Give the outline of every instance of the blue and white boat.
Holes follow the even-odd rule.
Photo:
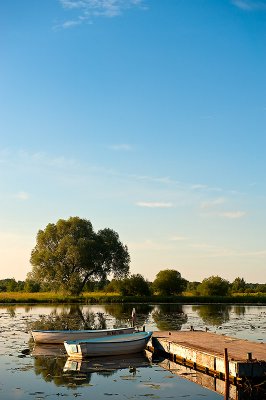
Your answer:
[[[69,357],[73,358],[78,359],[89,357],[105,356],[112,355],[118,355],[136,353],[143,351],[145,348],[152,335],[152,332],[134,332],[136,333],[109,336],[98,338],[81,340],[67,341],[64,342],[64,345]]]

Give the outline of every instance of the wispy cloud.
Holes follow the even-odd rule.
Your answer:
[[[218,247],[210,244],[202,243],[191,243],[189,247],[197,249],[204,250],[204,251],[206,250],[210,251],[211,250],[217,250]]]
[[[147,202],[141,201],[136,203],[136,205],[140,207],[153,208],[172,208],[173,206],[173,204],[169,202]]]
[[[92,18],[101,17],[113,18],[121,15],[127,10],[133,8],[137,8],[146,9],[145,0],[58,0],[62,7],[67,10],[75,14],[74,18],[61,24],[61,28],[69,28],[82,23],[91,21]],[[58,24],[57,28],[60,26]]]
[[[244,217],[247,213],[244,211],[226,211],[224,212],[218,213],[217,215],[221,217],[232,219],[236,219]]]
[[[266,1],[264,0],[257,1],[255,0],[232,0],[232,4],[239,8],[240,9],[247,11],[260,10],[265,10],[266,12]]]
[[[188,240],[188,238],[183,236],[172,236],[170,239],[170,241],[183,241]]]
[[[128,151],[132,150],[132,146],[128,144],[124,144],[126,143],[122,144],[119,144],[111,145],[109,148],[116,151]]]
[[[225,203],[225,198],[221,197],[219,198],[218,198],[202,202],[200,207],[204,209],[206,209],[218,206]]]
[[[19,192],[15,195],[14,196],[15,198],[23,201],[28,200],[30,196],[29,195],[27,192],[21,191]]]
[[[171,246],[161,243],[154,242],[153,240],[148,239],[141,242],[131,242],[127,243],[129,249],[132,250],[149,250],[160,251],[167,250],[171,249]]]
[[[72,168],[78,165],[77,161],[73,159],[67,158],[64,156],[55,156],[47,155],[49,154],[43,152],[39,152],[31,153],[24,150],[19,150],[18,155],[19,160],[23,161],[24,164],[29,164],[33,165],[54,167],[61,168],[67,168],[71,167]]]

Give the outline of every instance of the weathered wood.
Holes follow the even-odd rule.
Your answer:
[[[208,332],[207,331],[189,331],[153,332],[151,347],[166,352],[171,358],[181,362],[186,365],[203,370],[208,369],[209,374],[226,377],[231,380],[238,378],[249,377],[247,378],[261,377],[265,376],[266,370],[266,343],[258,343]],[[228,363],[225,363],[224,351],[225,347],[227,349],[228,359]],[[247,359],[247,353],[252,353],[252,359]],[[226,369],[228,364],[228,372]]]

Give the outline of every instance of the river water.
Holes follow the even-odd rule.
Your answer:
[[[220,305],[191,305],[169,304],[152,305],[142,304],[114,304],[116,305],[52,306],[31,306],[27,305],[11,306],[0,306],[0,400],[9,400],[77,398],[82,399],[132,399],[137,400],[146,399],[195,399],[218,400],[225,399],[225,395],[218,392],[216,382],[212,390],[193,382],[193,371],[176,366],[174,370],[165,369],[165,365],[158,360],[152,358],[148,353],[135,356],[112,357],[87,360],[81,363],[68,361],[63,348],[57,346],[50,349],[41,349],[33,345],[29,330],[43,323],[43,328],[48,328],[50,323],[56,323],[56,327],[72,328],[88,326],[95,327],[118,327],[130,324],[131,311],[134,306],[137,314],[136,324],[142,329],[144,325],[146,330],[189,330],[192,325],[194,329],[208,329],[212,332],[245,339],[262,343],[266,343],[266,306]],[[242,394],[230,394],[227,400],[262,399],[260,395],[254,395],[246,391]]]

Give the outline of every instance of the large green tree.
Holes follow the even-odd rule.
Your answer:
[[[206,296],[226,296],[228,293],[230,287],[230,283],[226,280],[218,276],[212,276],[204,279],[197,289],[200,294]]]
[[[90,279],[106,279],[107,275],[112,273],[114,277],[121,278],[127,276],[129,269],[130,258],[127,247],[120,240],[118,234],[114,231],[108,228],[95,232],[90,221],[76,217],[71,217],[67,220],[61,219],[55,224],[51,223],[37,233],[36,244],[32,251],[30,261],[33,266],[32,272],[29,274],[29,278],[46,285],[50,285],[53,289],[66,291],[72,294],[77,294],[81,293],[86,283]]]
[[[176,295],[181,293],[185,290],[187,285],[187,281],[183,278],[181,276],[180,272],[174,269],[165,269],[167,270],[162,270],[157,274],[152,286],[153,286],[153,290],[159,294],[164,295]]]
[[[127,296],[141,296],[150,295],[151,293],[149,285],[149,282],[140,274],[134,274],[122,280],[118,281],[118,289],[122,295]]]

